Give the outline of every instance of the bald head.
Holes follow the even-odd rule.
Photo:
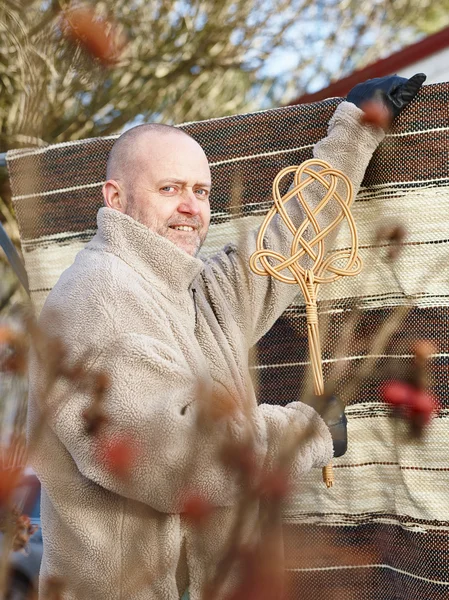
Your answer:
[[[209,196],[211,185],[211,175],[207,158],[201,146],[190,136],[178,128],[159,124],[144,124],[131,129],[122,134],[115,143],[110,154],[107,167],[107,180],[103,187],[103,194],[106,205],[126,214],[155,232],[165,237],[190,254],[196,254],[204,240],[208,229],[210,218]]]
[[[123,133],[115,142],[110,152],[107,163],[106,176],[107,180],[112,179],[125,181],[133,176],[139,162],[141,146],[145,145],[147,151],[151,152],[152,147],[156,148],[161,136],[174,135],[178,135],[185,136],[192,139],[188,134],[178,128],[168,125],[153,123],[139,125],[132,128]]]

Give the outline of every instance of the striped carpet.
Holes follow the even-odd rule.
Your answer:
[[[326,491],[317,470],[304,478],[284,514],[289,598],[305,600],[340,599],[437,600],[449,597],[449,410],[447,376],[449,352],[449,276],[447,267],[449,234],[448,110],[449,84],[425,85],[416,101],[401,115],[372,160],[353,210],[366,269],[357,278],[344,278],[320,292],[319,311],[329,330],[323,345],[325,377],[341,369],[337,390],[343,390],[367,357],[377,361],[375,370],[352,399],[347,411],[349,423],[349,453],[335,461],[336,485]],[[212,220],[204,255],[209,255],[246,229],[258,226],[271,204],[271,184],[279,169],[311,157],[312,145],[326,134],[326,124],[340,100],[333,99],[318,103],[181,125],[203,146],[210,161],[213,179]],[[95,215],[102,202],[101,191],[107,156],[115,137],[54,145],[43,149],[8,152],[7,160],[33,300],[38,311],[56,280],[95,231]],[[308,363],[304,305],[300,296],[259,344],[256,372],[260,380],[260,401],[282,404],[297,399]],[[378,386],[387,373],[405,373],[412,367],[411,343],[421,337],[434,340],[438,348],[433,360],[433,386],[444,408],[422,441],[410,441],[403,423],[392,418],[388,408],[379,401]],[[376,240],[377,225],[399,220],[408,232],[393,274],[385,259],[387,248]],[[413,304],[402,326],[380,353],[373,352],[369,341],[399,305]],[[362,311],[355,331],[347,335],[348,320],[355,306]],[[348,245],[348,232],[342,229],[335,245],[341,249]]]

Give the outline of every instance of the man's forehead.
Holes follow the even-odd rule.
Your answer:
[[[184,179],[187,174],[193,175],[198,174],[205,182],[210,180],[210,170],[208,161],[201,147],[191,138],[185,135],[167,134],[159,134],[157,138],[153,135],[135,148],[140,164],[151,171],[156,171],[158,175],[158,179],[170,177],[177,179]]]

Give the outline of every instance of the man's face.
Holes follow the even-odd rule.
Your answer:
[[[176,133],[157,134],[153,133],[150,140],[145,137],[139,141],[134,155],[136,158],[134,175],[125,186],[126,200],[125,213],[167,239],[192,256],[197,254],[206,237],[210,221],[210,209],[209,198],[211,186],[211,175],[207,159],[201,147],[192,139],[187,136]]]

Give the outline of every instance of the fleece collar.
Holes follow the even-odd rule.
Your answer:
[[[107,207],[103,207],[98,210],[97,219],[98,229],[97,240],[105,246],[105,250],[111,252],[116,255],[138,272],[142,276],[158,287],[160,291],[166,294],[177,293],[187,290],[204,266],[202,261],[189,255],[170,241],[152,231],[145,226],[119,211]]]

